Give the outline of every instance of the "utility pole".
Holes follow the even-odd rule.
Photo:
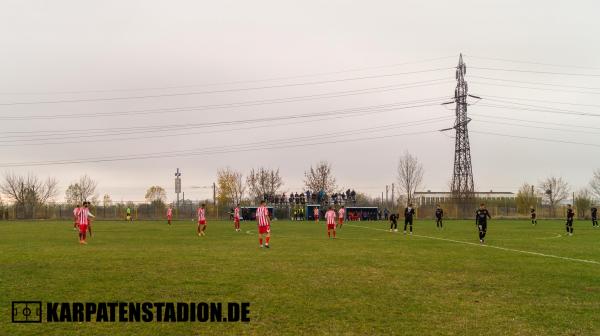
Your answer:
[[[394,183],[392,183],[392,208],[395,208],[395,194]]]
[[[219,213],[218,208],[216,202],[216,184],[217,183],[213,182],[213,205],[216,210],[216,214],[217,220],[219,217]]]
[[[217,206],[216,205],[216,184],[217,183],[213,182],[213,205]]]
[[[386,194],[385,199],[386,207],[389,201],[388,199],[389,185],[386,185]]]
[[[175,192],[177,196],[176,211],[176,216],[178,216],[179,210],[179,193],[181,193],[181,177],[180,179],[181,174],[179,170],[179,168],[178,167],[175,173]]]
[[[463,215],[465,215],[468,207],[474,197],[474,185],[471,158],[469,138],[467,125],[471,119],[467,115],[467,107],[468,85],[465,79],[466,67],[461,54],[459,58],[459,62],[456,68],[456,74],[457,84],[454,95],[455,109],[456,117],[454,125],[455,133],[455,146],[454,167],[451,191],[456,202],[462,205]],[[473,96],[475,99],[480,97]]]

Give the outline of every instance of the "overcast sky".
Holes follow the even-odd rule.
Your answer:
[[[110,194],[115,201],[130,200],[141,201],[149,185],[165,186],[170,200],[174,198],[173,172],[180,167],[186,198],[199,199],[211,197],[211,190],[196,187],[209,186],[215,179],[217,169],[227,166],[245,173],[253,167],[279,168],[285,180],[284,192],[303,190],[303,173],[312,164],[325,159],[332,164],[340,189],[351,188],[376,196],[395,180],[399,154],[407,150],[417,156],[425,167],[424,190],[447,190],[453,167],[454,134],[436,131],[452,126],[453,105],[439,105],[453,95],[455,84],[454,71],[460,53],[464,54],[470,93],[484,99],[471,101],[469,126],[475,184],[477,190],[514,191],[524,182],[536,183],[547,175],[563,176],[575,191],[587,185],[594,169],[600,167],[600,147],[585,144],[600,145],[600,117],[576,114],[582,112],[600,115],[600,22],[598,1],[251,1],[3,1],[0,13],[0,172],[35,173],[41,177],[54,176],[61,182],[59,201],[63,201],[65,187],[84,173],[99,181],[99,195]],[[7,168],[8,164],[113,157],[136,158],[158,152],[162,158]],[[346,111],[319,117],[204,127],[197,124],[322,113],[340,110]],[[208,148],[218,151],[209,155],[163,157],[163,153]],[[373,111],[373,107],[389,104],[405,108]],[[579,143],[562,143],[518,138],[514,136]],[[475,132],[503,134],[509,137]]]

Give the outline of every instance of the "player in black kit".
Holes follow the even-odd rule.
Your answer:
[[[597,209],[594,205],[591,209],[591,215],[593,227],[599,227],[597,219]]]
[[[532,225],[536,225],[537,223],[536,212],[535,207],[534,209],[532,205],[530,208],[531,216],[531,221]]]
[[[393,232],[391,231],[397,232],[397,223],[398,215],[393,213],[389,215],[390,227],[390,232]]]
[[[485,203],[481,203],[479,208],[476,212],[476,225],[478,229],[479,233],[479,239],[481,244],[483,244],[487,229],[487,218],[491,219],[491,217],[488,211],[485,207]]]
[[[440,204],[436,205],[436,209],[435,213],[436,219],[436,227],[442,229],[443,229],[443,225],[442,221],[444,212],[443,211],[439,205]]]
[[[404,234],[406,234],[407,225],[409,225],[410,231],[411,236],[413,232],[413,218],[415,214],[415,211],[413,207],[412,208],[412,203],[409,203],[407,208],[405,208],[404,215],[405,219],[404,230]]]
[[[568,235],[572,236],[573,234],[573,224],[574,212],[570,204],[568,204],[567,207],[567,211],[566,230]]]

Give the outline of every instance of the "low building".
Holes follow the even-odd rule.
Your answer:
[[[452,197],[452,192],[441,192],[428,190],[426,191],[420,191],[414,193],[414,199],[417,206],[441,204],[451,201]],[[491,190],[488,192],[480,192],[482,191],[475,192],[475,198],[479,200],[492,200],[499,201],[507,199],[512,199],[516,198],[516,194],[512,192],[500,192]]]

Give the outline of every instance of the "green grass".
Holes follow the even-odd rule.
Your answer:
[[[433,221],[416,220],[414,236],[390,233],[385,222],[350,222],[339,231],[337,240],[328,240],[324,226],[309,222],[276,221],[272,226],[272,249],[259,249],[255,223],[242,223],[242,232],[236,233],[229,222],[209,222],[206,238],[196,237],[194,222],[180,221],[170,227],[162,222],[96,222],[94,237],[87,246],[79,246],[75,233],[68,222],[0,222],[0,335],[90,335],[94,334],[133,335],[213,335],[217,334],[280,335],[390,335],[600,335],[600,229],[592,229],[590,222],[576,221],[574,237],[564,237],[562,221],[542,221],[534,228],[526,221],[490,221],[486,247],[460,242],[478,242],[473,221],[446,221],[445,231],[437,230]],[[34,300],[63,302],[156,301],[246,301],[250,302],[250,323],[52,323],[22,325],[10,323],[11,300]],[[591,263],[517,252],[513,249],[564,257],[595,261]],[[430,237],[455,240],[437,240]]]

